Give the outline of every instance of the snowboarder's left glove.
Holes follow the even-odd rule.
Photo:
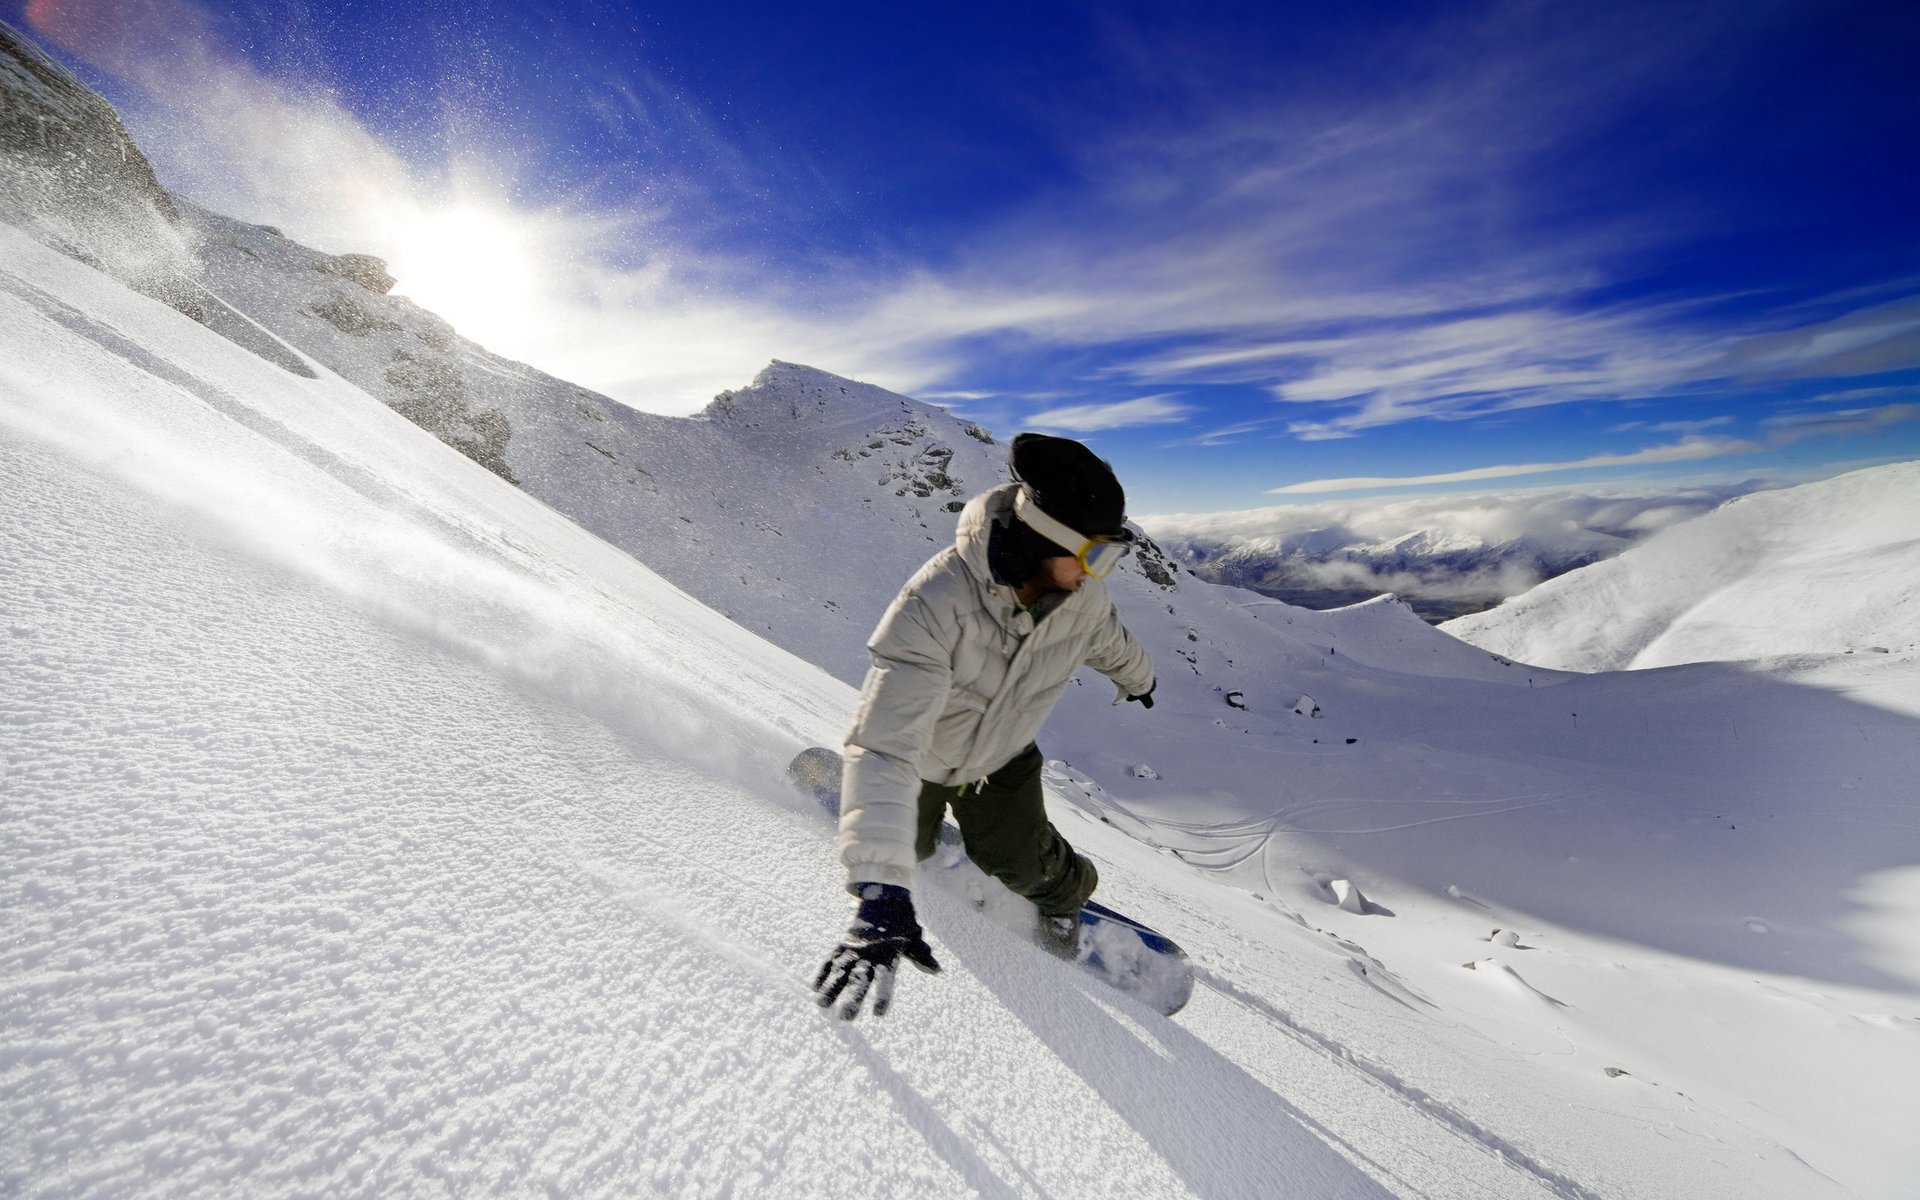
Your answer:
[[[1157,680],[1150,685],[1146,692],[1138,695],[1129,695],[1126,699],[1130,702],[1138,702],[1146,709],[1150,709],[1154,706],[1153,693],[1157,687]]]
[[[838,1016],[849,1021],[857,1015],[870,990],[873,995],[872,1012],[875,1017],[885,1015],[890,1005],[897,962],[901,956],[923,971],[936,974],[940,969],[918,924],[908,890],[901,886],[870,883],[859,886],[860,905],[843,941],[822,966],[813,984],[818,1005],[829,1008],[839,1001]]]

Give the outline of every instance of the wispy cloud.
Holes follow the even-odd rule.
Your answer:
[[[1206,429],[1194,435],[1174,439],[1163,444],[1167,446],[1221,446],[1234,444],[1255,436],[1273,436],[1274,431],[1285,423],[1276,418],[1259,419]]]
[[[1856,408],[1823,412],[1784,414],[1764,419],[1762,425],[1772,431],[1769,440],[1775,444],[1785,444],[1811,437],[1856,435],[1876,432],[1898,424],[1920,419],[1920,403],[1898,403],[1872,408]]]
[[[1734,418],[1728,414],[1695,420],[1660,421],[1656,422],[1640,421],[1625,422],[1611,427],[1610,432],[1629,432],[1640,431],[1656,433],[1699,433],[1733,423]]]
[[[1762,451],[1764,444],[1748,440],[1693,437],[1668,445],[1651,447],[1623,454],[1597,455],[1570,461],[1498,465],[1428,475],[1392,477],[1359,477],[1305,481],[1270,489],[1268,494],[1309,494],[1372,489],[1447,485],[1575,470],[1652,465],[1701,460]]]
[[[1759,453],[1816,437],[1855,435],[1874,432],[1920,418],[1920,404],[1892,404],[1879,407],[1784,415],[1764,419],[1761,424],[1769,433],[1761,439],[1688,436],[1675,443],[1653,446],[1626,453],[1590,456],[1576,460],[1499,465],[1417,476],[1337,478],[1306,481],[1270,489],[1268,494],[1310,494],[1377,489],[1446,485],[1569,471],[1667,464]]]
[[[1295,538],[1317,530],[1340,529],[1353,539],[1388,540],[1426,529],[1479,544],[1495,545],[1521,538],[1551,540],[1559,533],[1618,535],[1649,532],[1713,508],[1729,498],[1763,488],[1785,486],[1788,481],[1747,478],[1709,485],[1693,483],[1669,486],[1538,487],[1411,497],[1382,497],[1281,504],[1257,509],[1199,514],[1166,514],[1142,516],[1137,521],[1153,535],[1220,542]]]
[[[1745,338],[1730,347],[1719,366],[1731,373],[1774,378],[1848,377],[1898,370],[1920,364],[1920,297],[1910,297],[1851,311],[1832,318]]]
[[[1565,152],[1676,77],[1712,87],[1696,56],[1710,46],[1720,64],[1737,58],[1750,31],[1782,18],[1785,8],[1764,9],[1749,30],[1731,29],[1710,13],[1677,16],[1651,39],[1636,19],[1538,22],[1515,6],[1494,6],[1417,45],[1430,30],[1387,30],[1374,50],[1381,86],[1343,94],[1216,95],[1195,65],[1169,117],[1089,139],[1083,153],[1089,190],[986,240],[1001,263],[976,258],[976,276],[1001,277],[1008,266],[1064,297],[1098,296],[1099,302],[1057,313],[1044,334],[1076,346],[1152,338],[1153,349],[1117,355],[1112,374],[1142,385],[1255,384],[1297,411],[1290,433],[1312,441],[1414,420],[1459,420],[1526,407],[1636,399],[1695,389],[1734,391],[1754,382],[1920,366],[1912,296],[1875,288],[1788,309],[1730,295],[1600,302],[1595,297],[1649,260],[1715,228],[1729,214],[1618,203],[1605,220],[1579,212],[1603,168]],[[1161,46],[1134,49],[1157,83],[1171,69]]]
[[[1060,407],[1033,414],[1028,423],[1037,428],[1081,432],[1091,432],[1136,426],[1170,424],[1185,420],[1194,410],[1194,406],[1177,402],[1170,394],[1143,397],[1125,401]]]

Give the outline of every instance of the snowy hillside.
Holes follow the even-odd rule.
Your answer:
[[[1735,499],[1714,513],[1664,532],[1619,558],[1564,576],[1488,612],[1449,623],[1447,631],[1507,657],[1568,670],[1614,670],[1708,661],[1794,660],[1776,665],[1908,678],[1920,673],[1920,461],[1863,470],[1825,481]],[[1920,711],[1920,693],[1907,696],[1908,711]]]
[[[803,982],[847,918],[827,822],[778,782],[786,757],[845,729],[867,630],[908,570],[950,535],[953,503],[1001,478],[1003,450],[935,407],[783,363],[690,421],[648,417],[491,355],[384,290],[375,264],[318,252],[177,202],[209,309],[167,307],[7,223],[0,233],[0,767],[0,1179],[9,1195],[337,1194],[1651,1197],[1898,1197],[1911,1192],[1920,1036],[1920,834],[1908,800],[1920,760],[1913,713],[1716,664],[1585,677],[1533,668],[1454,640],[1390,600],[1313,614],[1135,559],[1113,590],[1162,670],[1160,706],[1113,708],[1106,687],[1073,688],[1044,738],[1054,821],[1101,866],[1104,896],[1190,948],[1202,987],[1173,1022],[1128,1003],[973,910],[964,867],[930,869],[922,912],[947,972],[906,981],[887,1021],[842,1027],[811,1008]]]
[[[856,681],[864,668],[864,641],[879,613],[867,594],[870,577],[903,577],[950,536],[963,498],[1005,479],[1004,452],[983,429],[953,420],[937,408],[812,369],[776,362],[748,387],[722,395],[698,418],[647,415],[484,351],[409,302],[329,273],[327,257],[260,227],[243,225],[185,205],[209,286],[315,362],[364,388],[500,476],[507,478],[754,630]],[[826,586],[797,592],[788,583],[799,578]]]
[[[1194,626],[1258,621],[1231,669],[1269,683],[1235,710],[1195,683],[1158,708],[1061,722],[1086,748],[1052,769],[1060,822],[1100,862],[1110,898],[1152,918],[1194,950],[1205,986],[1176,1023],[1130,1007],[932,886],[926,912],[949,972],[911,987],[885,1025],[840,1029],[810,1008],[800,981],[845,916],[826,825],[774,782],[790,750],[837,735],[852,692],[746,633],[324,370],[302,380],[8,231],[0,287],[6,528],[6,759],[3,1155],[9,1190],[24,1194],[471,1190],[801,1195],[898,1194],[1779,1196],[1899,1194],[1915,1039],[1915,948],[1901,940],[1913,843],[1883,804],[1915,767],[1909,723],[1708,672],[1647,689],[1636,678],[1523,675],[1441,636],[1390,601],[1323,616],[1200,588]],[[1844,791],[1810,786],[1832,769],[1817,747],[1857,721]],[[1746,735],[1678,720],[1706,696],[1725,706]],[[1270,703],[1282,680],[1322,702],[1317,720]]]

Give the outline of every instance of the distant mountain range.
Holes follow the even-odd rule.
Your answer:
[[[1620,554],[1660,530],[1711,511],[1732,497],[1773,485],[1758,479],[1724,484],[1640,489],[1526,490],[1384,501],[1282,506],[1255,511],[1145,517],[1142,521],[1167,551],[1201,579],[1252,590],[1305,608],[1332,608],[1391,592],[1432,623],[1484,610],[1550,579]]]

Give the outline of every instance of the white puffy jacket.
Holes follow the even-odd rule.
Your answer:
[[[955,787],[980,781],[1029,745],[1078,668],[1088,664],[1110,677],[1118,687],[1116,702],[1148,691],[1155,681],[1151,658],[1123,625],[1103,583],[1089,577],[1075,593],[1049,593],[1039,622],[1018,605],[1013,588],[994,582],[987,560],[991,526],[1010,520],[1018,484],[1005,484],[972,499],[960,515],[955,544],[934,556],[908,581],[883,617],[867,645],[873,660],[845,748],[839,847],[851,884],[875,882],[912,886],[919,791],[923,779]]]

